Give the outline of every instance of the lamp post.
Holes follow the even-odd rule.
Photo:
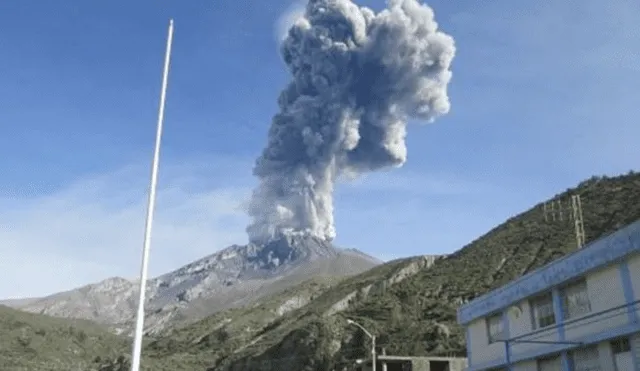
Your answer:
[[[373,335],[360,324],[350,319],[346,319],[347,323],[355,326],[359,328],[371,339],[372,343],[371,349],[372,359],[372,371],[376,371],[377,362],[376,349],[376,337]]]

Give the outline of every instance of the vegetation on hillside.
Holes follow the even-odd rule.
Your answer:
[[[404,355],[451,354],[465,354],[464,336],[456,321],[456,311],[461,303],[474,298],[575,250],[576,245],[573,225],[566,210],[562,221],[545,221],[542,202],[529,210],[512,218],[445,259],[439,260],[431,267],[381,292],[376,292],[352,303],[345,311],[335,316],[324,316],[325,299],[352,282],[346,281],[330,290],[318,299],[296,313],[290,322],[285,321],[271,331],[279,341],[266,343],[251,354],[234,355],[214,369],[241,370],[243,365],[254,363],[253,369],[276,370],[285,368],[300,369],[315,363],[314,369],[329,370],[352,363],[353,359],[366,356],[368,339],[355,329],[345,324],[343,318],[354,318],[378,335],[378,345],[385,348],[388,354]],[[571,195],[581,194],[587,242],[602,237],[640,218],[640,174],[630,173],[616,178],[595,177],[553,198],[569,208]],[[302,355],[291,359],[283,358],[294,354]]]
[[[386,348],[387,354],[405,355],[448,354],[464,354],[464,336],[456,321],[456,309],[461,304],[575,250],[574,228],[565,211],[563,221],[545,221],[542,203],[514,217],[452,255],[438,260],[428,268],[406,271],[412,267],[425,266],[421,258],[402,259],[382,265],[360,275],[337,282],[312,280],[250,308],[222,312],[151,342],[145,347],[144,370],[342,370],[357,358],[366,357],[370,341],[358,329],[346,323],[345,318],[355,319],[377,335],[379,348]],[[640,174],[630,173],[624,176],[609,178],[595,177],[555,197],[568,209],[571,195],[581,194],[587,241],[592,241],[640,218]],[[127,358],[121,357],[118,361],[115,355],[121,348],[120,338],[110,338],[98,349],[86,349],[77,359],[91,360],[92,351],[112,360],[102,371],[127,370]],[[72,362],[67,351],[70,343],[45,352],[35,345],[33,354],[23,349],[13,355],[14,363],[23,358],[40,362],[57,357]],[[286,301],[297,297],[314,298],[304,306],[280,316],[277,309]],[[18,332],[12,331],[11,347],[21,346],[16,341]],[[65,337],[64,341],[71,342],[70,337],[61,333],[50,338]],[[0,328],[0,339],[6,343],[4,328]],[[35,316],[24,322],[42,320]],[[0,353],[0,366],[6,354]],[[72,370],[79,361],[65,369]]]
[[[98,370],[102,371],[102,367],[109,358],[117,359],[118,355],[125,351],[127,344],[125,340],[110,333],[98,325],[87,321],[59,319],[46,316],[22,312],[0,305],[0,370],[13,371],[61,371],[80,370],[85,371]]]

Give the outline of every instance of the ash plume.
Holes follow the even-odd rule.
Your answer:
[[[303,15],[296,20],[281,45],[281,54],[293,78],[279,96],[279,111],[273,118],[266,147],[256,162],[253,172],[260,181],[252,196],[248,211],[253,223],[246,229],[252,242],[263,243],[281,235],[306,234],[330,241],[336,234],[333,216],[333,198],[334,184],[339,177],[351,177],[389,167],[400,167],[406,160],[407,152],[405,141],[407,120],[413,118],[430,122],[449,111],[450,107],[446,89],[451,78],[450,66],[455,53],[454,38],[438,30],[432,9],[413,0],[389,0],[387,9],[377,13],[365,7],[360,7],[348,0],[309,0]]]

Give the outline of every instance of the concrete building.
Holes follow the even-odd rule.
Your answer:
[[[462,306],[458,311],[458,322],[466,328],[468,370],[565,371],[640,371],[640,245],[640,220],[571,254],[570,254]]]
[[[383,355],[378,355],[376,369],[380,371],[463,371],[467,366],[467,362],[466,358],[447,357],[422,357]],[[360,361],[356,368],[357,371],[368,371],[372,370],[372,364],[371,359],[364,361]]]

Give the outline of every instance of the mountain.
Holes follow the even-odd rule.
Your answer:
[[[146,296],[147,300],[146,330],[155,335],[170,326],[189,323],[222,310],[244,306],[313,277],[344,277],[366,271],[382,262],[356,250],[336,248],[329,243],[310,236],[283,236],[264,245],[235,245],[156,278],[149,280]],[[134,323],[137,299],[137,283],[121,278],[111,278],[98,283],[39,299],[29,299],[23,303],[9,302],[5,304],[21,310],[58,317],[87,319],[110,326],[118,333],[130,333]]]
[[[545,221],[542,203],[498,226],[453,254],[443,257],[417,257],[397,260],[380,265],[360,274],[333,282],[315,278],[265,298],[244,308],[229,309],[148,340],[143,352],[143,370],[217,370],[340,370],[367,354],[369,342],[362,332],[346,323],[346,318],[353,318],[377,335],[379,347],[394,355],[464,354],[464,336],[456,321],[456,309],[461,304],[575,250],[575,238],[572,223],[568,218]],[[552,198],[567,206],[572,195],[581,194],[587,240],[591,241],[604,236],[640,218],[640,174],[632,173],[614,178],[595,177]],[[118,347],[114,345],[104,349],[103,360],[108,360],[100,371],[116,371],[127,370],[128,349],[116,355]],[[0,342],[6,336],[5,331],[0,328]]]
[[[378,346],[395,355],[422,355],[465,354],[464,334],[456,322],[456,311],[459,305],[575,250],[576,246],[573,222],[566,217],[546,220],[541,203],[526,211],[511,218],[455,253],[445,257],[426,260],[422,257],[403,259],[387,263],[333,285],[307,304],[275,319],[268,318],[269,325],[243,326],[246,332],[240,336],[233,326],[258,308],[238,317],[214,317],[188,326],[149,343],[145,349],[145,363],[150,369],[167,370],[203,369],[221,371],[250,370],[334,370],[353,364],[354,359],[366,357],[369,345],[368,340],[356,327],[347,325],[346,318],[353,318],[377,335]],[[640,174],[634,173],[617,177],[594,177],[548,200],[568,206],[572,195],[581,195],[585,229],[588,243],[640,219]]]

